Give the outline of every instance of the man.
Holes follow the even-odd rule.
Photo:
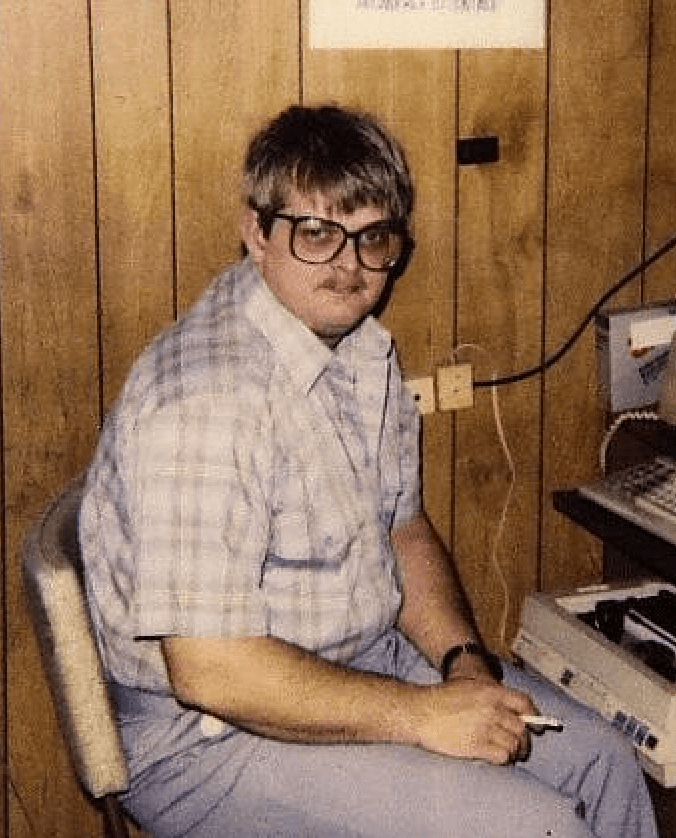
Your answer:
[[[406,163],[396,143],[370,118],[335,107],[293,107],[276,118],[253,140],[246,158],[242,234],[249,256],[218,278],[188,315],[156,340],[138,361],[103,431],[81,510],[81,537],[91,607],[129,758],[132,780],[124,805],[156,836],[313,836],[477,836],[647,838],[656,834],[647,792],[629,746],[599,718],[506,666],[505,679],[481,644],[448,557],[420,507],[418,414],[402,383],[390,338],[370,315],[404,267],[412,246],[408,230],[414,195]],[[541,711],[562,718],[564,731],[529,734],[524,717]]]

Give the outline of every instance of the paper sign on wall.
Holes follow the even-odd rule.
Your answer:
[[[545,0],[310,0],[310,45],[314,49],[342,48],[492,48],[496,47],[543,48],[545,41]]]

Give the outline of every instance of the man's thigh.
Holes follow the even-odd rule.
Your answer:
[[[157,838],[223,838],[227,836],[253,838],[397,838],[448,836],[455,838],[505,838],[512,835],[521,838],[590,838],[591,834],[575,812],[576,800],[564,798],[518,767],[493,767],[483,763],[454,760],[403,746],[318,746],[292,745],[260,739],[234,784],[225,789],[219,786],[217,744],[210,755],[207,748],[179,774],[164,779],[177,787],[163,789],[175,804],[148,819]],[[173,807],[180,808],[181,831],[176,831],[177,821]]]
[[[155,729],[151,760],[143,763],[125,805],[159,838],[224,838],[228,836],[308,836],[319,838],[440,836],[481,836],[487,838],[558,836],[587,838],[590,834],[575,812],[580,799],[572,789],[569,796],[559,794],[546,771],[527,771],[520,767],[494,767],[483,763],[455,760],[411,748],[388,745],[320,746],[294,745],[265,740],[242,732],[227,736],[205,736],[198,715],[188,711],[167,720],[161,737]],[[424,683],[439,681],[439,675],[395,632],[361,661],[361,667]],[[544,770],[551,753],[536,762]],[[123,732],[129,737],[133,725],[123,725]],[[135,735],[136,743],[150,740]]]

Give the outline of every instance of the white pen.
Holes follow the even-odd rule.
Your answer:
[[[520,718],[525,724],[531,727],[556,729],[559,730],[563,730],[563,722],[560,720],[553,717],[537,715],[521,715]]]

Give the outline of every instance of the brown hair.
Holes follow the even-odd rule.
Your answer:
[[[290,187],[305,195],[320,194],[329,199],[339,211],[349,213],[360,207],[373,205],[386,209],[393,221],[406,225],[413,208],[414,190],[404,153],[394,139],[370,116],[333,105],[314,106],[293,106],[285,110],[260,131],[251,141],[244,162],[244,196],[247,204],[258,212],[262,227],[267,236],[273,214],[284,207]]]

